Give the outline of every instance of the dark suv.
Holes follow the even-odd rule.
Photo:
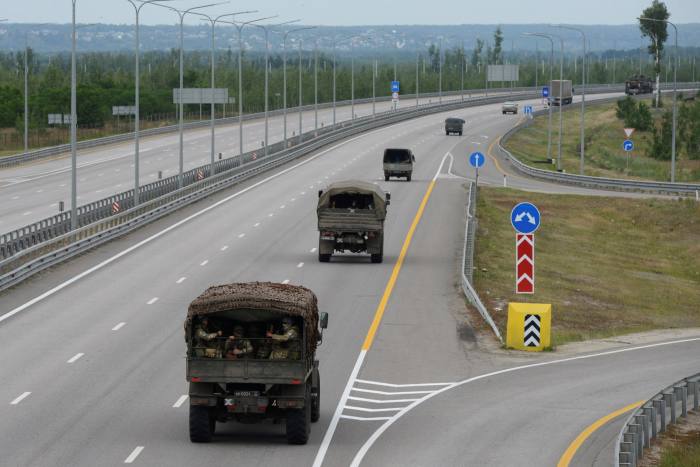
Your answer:
[[[446,135],[450,135],[452,133],[456,133],[461,136],[463,133],[463,125],[465,124],[465,120],[458,118],[447,118],[445,121],[445,129]]]

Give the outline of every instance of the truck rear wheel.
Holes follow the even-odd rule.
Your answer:
[[[329,262],[331,257],[331,254],[323,254],[319,252],[318,258],[319,256],[319,262]]]
[[[411,180],[411,175],[407,175],[406,178],[409,183]]]
[[[189,419],[189,434],[191,442],[198,443],[205,443],[211,441],[213,432],[214,431],[212,425],[215,425],[215,420],[210,411],[209,407],[194,406],[190,406]]]
[[[314,370],[315,374],[315,378],[316,384],[312,387],[311,392],[311,414],[310,418],[312,423],[318,422],[320,418],[320,375],[317,369]]]
[[[390,176],[386,174],[384,176],[385,181],[389,181]]]
[[[303,445],[307,443],[309,437],[311,420],[311,399],[308,391],[305,400],[305,405],[303,409],[288,409],[286,417],[286,436],[289,444]]]

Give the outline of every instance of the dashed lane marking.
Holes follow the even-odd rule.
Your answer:
[[[242,238],[245,237],[245,233],[242,233],[238,235],[238,238]]]
[[[186,277],[184,276],[182,277],[181,277],[175,282],[178,284],[180,284],[186,280]]]
[[[158,301],[159,298],[158,297],[154,297],[150,299],[147,303],[149,305],[151,305]]]
[[[222,250],[222,252],[227,250],[230,247],[227,245],[225,245],[221,247],[220,250],[221,252]]]
[[[207,265],[209,261],[210,260],[205,260],[201,262],[200,265],[201,267],[202,265],[202,267]]]
[[[304,262],[301,262],[297,264],[297,268],[302,268],[304,266]]]
[[[75,362],[81,358],[83,355],[84,357],[84,353],[78,353],[75,355],[66,362],[69,364],[71,364]]]
[[[315,253],[317,250],[317,248],[315,247],[313,248],[311,248],[310,253]]]
[[[187,395],[183,395],[178,398],[178,400],[171,406],[174,408],[178,408],[182,406],[185,401],[187,401],[187,400],[189,396]]]
[[[142,446],[137,446],[125,460],[124,462],[125,464],[129,464],[133,463],[143,450],[145,448]]]
[[[13,400],[10,404],[13,405],[17,405],[23,400],[28,397],[31,393],[32,392],[25,392]]]
[[[112,331],[117,331],[119,330],[127,324],[124,322],[120,322],[112,328]]]

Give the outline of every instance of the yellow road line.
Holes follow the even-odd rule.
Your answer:
[[[496,166],[498,171],[502,174],[505,175],[505,173],[501,167],[496,157],[492,154],[492,150],[495,144],[500,141],[501,137],[499,136],[498,138],[494,139],[487,149],[487,155],[492,158]]]
[[[586,440],[592,434],[611,420],[617,417],[641,406],[646,400],[642,400],[629,405],[613,412],[601,418],[589,426],[574,439],[574,440],[568,447],[558,462],[557,467],[567,467],[580,447]]]
[[[380,324],[389,299],[394,287],[415,231],[424,211],[426,205],[432,193],[436,180],[432,180],[423,198],[406,236],[399,256],[386,287],[380,302],[376,310],[375,315],[362,347],[362,350],[368,351],[372,345],[375,335]]]

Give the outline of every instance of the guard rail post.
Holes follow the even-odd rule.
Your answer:
[[[672,389],[668,392],[664,393],[664,397],[667,402],[669,406],[670,414],[670,423],[675,424],[677,420],[676,415],[676,399],[675,390]]]
[[[648,417],[644,414],[644,410],[640,408],[639,413],[640,414],[635,416],[635,421],[641,426],[642,430],[642,443],[643,447],[648,447],[650,438],[649,434],[649,430]]]
[[[680,396],[681,402],[681,417],[687,417],[687,386],[676,386],[674,388],[676,393],[676,397]]]
[[[688,384],[692,384],[693,400],[693,407],[695,411],[699,410],[700,388],[700,381],[696,380],[692,381]]]
[[[654,401],[658,408],[660,416],[660,422],[659,433],[665,432],[666,426],[666,400],[662,397],[661,399]]]
[[[650,439],[647,441],[650,442],[650,440],[656,438],[657,434],[657,430],[656,423],[657,423],[656,416],[656,411],[652,404],[652,406],[645,406],[643,409],[644,413],[647,415],[651,432],[650,435]]]
[[[630,460],[630,464],[632,467],[636,467],[637,462],[636,441],[636,434],[631,432],[623,434],[623,441],[629,444],[627,453],[628,452],[631,458]]]

